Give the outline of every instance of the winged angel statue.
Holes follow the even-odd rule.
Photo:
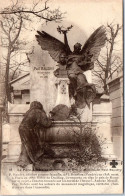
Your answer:
[[[64,43],[54,37],[43,31],[41,32],[37,31],[39,35],[36,35],[36,38],[39,44],[43,50],[47,50],[52,58],[57,62],[63,65],[66,65],[67,74],[70,81],[69,92],[71,98],[74,98],[76,107],[81,109],[85,107],[87,105],[89,106],[91,102],[92,102],[96,95],[96,90],[94,84],[92,84],[88,83],[86,77],[83,73],[84,72],[88,70],[90,70],[94,68],[94,62],[97,60],[102,47],[104,46],[106,39],[106,31],[104,27],[105,26],[101,26],[93,32],[93,33],[85,43],[83,47],[81,48],[82,45],[80,43],[76,43],[74,46],[74,51],[72,52],[69,46],[67,38],[67,32],[73,27],[72,25],[66,29],[62,27],[58,26],[57,30],[59,31],[57,32],[64,34]]]

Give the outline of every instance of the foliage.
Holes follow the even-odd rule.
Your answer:
[[[71,160],[75,160],[78,164],[79,165],[84,165],[89,164],[94,161],[100,161],[102,159],[101,155],[102,151],[101,147],[104,142],[106,140],[97,135],[96,131],[92,130],[92,128],[88,127],[84,127],[84,129],[82,129],[82,133],[78,134],[75,134],[75,139],[74,137],[75,143],[74,148],[70,151],[69,156]]]

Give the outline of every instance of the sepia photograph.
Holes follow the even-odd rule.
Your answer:
[[[123,147],[124,143],[123,132],[123,0],[81,0],[77,1],[55,0],[5,0],[0,6],[0,135],[1,145],[0,150],[1,162],[1,195],[20,195],[71,194],[123,194]]]

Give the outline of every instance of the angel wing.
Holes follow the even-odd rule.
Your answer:
[[[92,69],[94,66],[94,61],[97,60],[100,53],[101,49],[104,45],[106,41],[106,30],[104,26],[100,26],[99,28],[94,31],[94,32],[85,43],[80,53],[84,56],[84,62],[82,66],[81,65],[81,69],[85,71],[88,70]]]
[[[36,38],[39,44],[43,50],[47,50],[52,58],[57,62],[59,61],[59,57],[60,53],[65,52],[66,54],[66,49],[65,44],[52,36],[47,33],[43,31],[41,32],[37,31],[37,33],[40,35],[36,35]]]

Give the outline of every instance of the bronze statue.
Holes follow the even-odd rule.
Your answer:
[[[59,77],[63,78],[67,78],[68,77],[66,67],[66,54],[65,53],[61,53],[59,57],[59,61],[57,65],[59,67],[54,71],[54,75],[58,78],[61,78]]]
[[[47,33],[43,31],[41,32],[38,31],[38,35],[36,35],[36,38],[38,42],[43,50],[47,50],[52,58],[57,62],[61,63],[62,65],[61,59],[59,58],[62,53],[65,54],[65,59],[63,59],[63,63],[65,63],[68,76],[70,80],[70,84],[69,88],[70,92],[70,97],[72,97],[75,99],[75,103],[78,108],[83,108],[87,105],[89,106],[91,102],[92,102],[96,95],[96,90],[94,84],[89,84],[87,81],[86,76],[82,73],[85,71],[90,70],[94,68],[94,62],[97,60],[102,47],[104,46],[106,39],[106,31],[103,25],[94,31],[94,32],[85,43],[83,47],[81,48],[82,45],[80,43],[76,43],[74,46],[74,51],[72,52],[68,44],[67,36],[67,32],[73,27],[72,25],[66,29],[62,27],[58,26],[57,30],[64,35],[64,43],[55,38]],[[58,75],[56,72],[54,73]]]

